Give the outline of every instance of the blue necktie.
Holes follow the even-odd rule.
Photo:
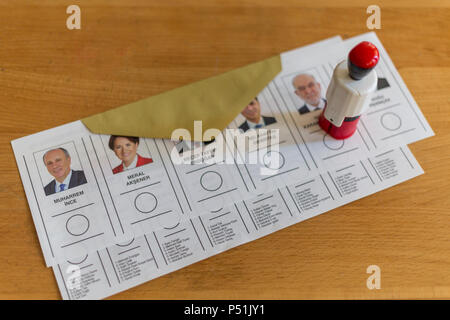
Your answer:
[[[65,189],[65,184],[60,184],[60,191],[64,191]]]
[[[255,129],[261,128],[264,126],[261,124],[257,124],[255,127]]]

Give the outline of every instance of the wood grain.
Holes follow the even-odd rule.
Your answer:
[[[46,268],[10,144],[11,140],[59,125],[272,56],[281,52],[339,34],[345,38],[367,31],[365,10],[371,1],[255,1],[163,1],[110,1],[102,0],[76,1],[82,11],[82,29],[70,31],[65,27],[67,1],[0,1],[0,101],[3,111],[0,120],[0,215],[0,299],[59,299],[60,295],[51,269]],[[450,298],[450,27],[450,1],[378,1],[382,12],[382,28],[377,33],[437,136],[413,144],[411,148],[425,171],[424,175],[258,240],[231,250],[116,295],[111,299],[227,299],[376,298]],[[366,267],[372,264],[380,265],[382,273],[382,290],[366,289]]]

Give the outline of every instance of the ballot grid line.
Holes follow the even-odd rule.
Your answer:
[[[81,242],[95,238],[99,236],[104,235],[104,232],[103,232],[96,234],[86,238],[79,240],[75,241],[71,243],[66,244],[61,246],[61,248],[63,248],[71,246],[75,244],[77,244]]]
[[[295,185],[295,188],[297,188],[304,185],[314,182],[315,182],[316,179],[311,179],[313,180],[310,180],[304,183],[297,185]]]
[[[254,220],[254,218],[251,214],[247,206],[245,201],[242,201],[243,204],[253,224],[256,230],[258,230],[258,226],[257,228],[255,221]]]
[[[383,140],[383,141],[397,136],[410,132],[415,130],[417,128],[412,128],[405,130],[401,132],[388,136],[382,138],[381,140]]]
[[[88,153],[87,150],[85,142],[83,138],[81,138],[86,154],[87,157],[92,171],[96,184],[104,206],[105,210],[106,213],[115,237],[117,236],[116,232],[107,208],[103,194],[101,191],[100,186],[98,182],[97,176],[93,167],[92,162]]]
[[[369,112],[368,112],[365,114],[370,115],[380,112],[396,107],[401,105],[401,103],[399,102],[397,103],[396,103],[392,105],[385,107]]]
[[[250,173],[246,164],[245,161],[242,161],[242,163],[253,186],[255,190],[257,189],[252,176]],[[249,189],[237,165],[235,157],[233,157],[235,165],[239,172],[242,180],[243,180],[245,187],[246,185],[247,192],[249,192]],[[238,147],[234,138],[233,139],[233,143],[236,149],[241,160],[245,159],[245,157],[243,157]],[[236,119],[234,119],[233,122],[236,127],[238,127],[238,125],[236,121]]]
[[[117,278],[118,283],[120,284],[121,282],[118,275],[117,271],[113,262],[108,248],[106,248],[106,251],[110,260],[111,264],[112,267]]]
[[[103,271],[108,282],[109,287],[111,287],[111,283],[108,276],[104,266],[104,264],[102,260],[98,251],[97,250],[97,254],[102,267]]]
[[[332,194],[328,186],[324,180],[323,176],[322,175],[321,173],[320,175],[319,175],[328,192],[332,199],[332,200],[336,200],[335,199]]]
[[[343,197],[341,192],[337,185],[336,184],[336,183],[332,177],[329,171],[327,171],[328,175],[330,178],[332,182],[339,194],[341,198]]]
[[[157,268],[158,270],[159,268],[159,267],[156,259],[153,253],[153,250],[152,250],[147,237],[145,234],[143,235],[148,247],[154,261]]]
[[[356,130],[364,144],[369,152],[370,152],[370,149],[366,141],[361,133],[361,130],[360,132],[359,127],[357,127],[357,130]]]
[[[69,293],[65,279],[62,273],[62,271],[60,266],[58,263],[57,267],[59,271],[62,281],[64,285],[64,287],[66,291],[68,300],[72,300],[71,295]]]
[[[235,165],[238,172],[242,180],[244,185],[246,188],[247,192],[251,192],[250,191],[245,180],[237,163],[236,164],[236,160],[234,156],[233,159],[234,165]],[[229,149],[227,145],[228,151]],[[253,181],[252,182],[253,184]]]
[[[111,163],[110,159],[107,155],[106,147],[105,147],[103,139],[101,135],[98,135],[99,139],[100,139],[100,143],[103,149],[104,153],[109,165],[110,170],[112,171],[113,169],[113,167]]]
[[[269,84],[267,87],[267,92],[269,93],[273,100],[276,106],[283,118],[287,128],[288,128],[290,133],[294,140],[301,155],[309,170],[311,170],[311,169],[303,153],[300,148],[300,145],[294,135],[287,120],[286,119],[284,113],[283,113],[274,93],[272,91]],[[314,159],[311,153],[311,152],[306,144],[304,139],[295,123],[295,121],[292,116],[288,109],[288,112],[292,121],[294,122],[294,126],[296,127],[303,142],[303,144],[307,150],[316,168],[318,168],[317,164]],[[276,84],[272,81],[271,84],[276,87],[275,88],[277,91],[277,88]],[[285,104],[284,98],[280,94],[282,100]]]
[[[125,232],[121,221],[113,198],[107,182],[106,179],[105,175],[102,168],[101,163],[98,156],[97,151],[93,142],[92,136],[89,136],[91,143],[93,149],[96,156],[97,161],[105,183],[107,189],[115,212],[120,226],[123,234],[125,234]]]
[[[410,165],[412,169],[415,169],[410,160],[406,155],[403,149],[402,148],[401,146],[400,148],[399,148],[401,152],[406,159]]]
[[[32,187],[33,194],[35,198],[36,203],[41,220],[48,243],[53,259],[55,257],[53,251],[51,244],[46,227],[42,214],[40,207],[39,202],[37,198],[33,183],[31,177],[28,167],[25,157],[26,156],[23,156],[23,160],[27,171],[31,187]]]
[[[248,193],[250,190],[246,182],[236,161],[236,158],[238,155],[241,160],[242,156],[237,147],[237,145],[234,138],[233,139],[233,143],[235,147],[235,148],[238,152],[238,154],[233,154],[233,162],[240,177]],[[256,189],[256,185],[255,185],[251,175],[250,174],[247,167],[246,166],[245,161],[242,161],[244,166],[251,181],[255,189]],[[228,152],[235,151],[230,148],[230,146],[231,142],[230,142],[225,139],[225,147]],[[231,122],[236,125],[236,119],[235,119]],[[228,130],[229,126],[227,126]]]
[[[381,56],[380,59],[386,67],[394,79],[396,83],[398,88],[399,88],[408,104],[408,105],[415,115],[425,132],[427,132],[427,130],[424,124],[421,119],[417,113],[416,109],[413,106],[410,100],[408,95],[405,92],[403,88],[397,78],[397,76],[399,77],[401,76],[397,73],[399,72],[395,73],[391,70],[391,65],[393,65],[393,62],[392,62],[389,57],[388,59],[384,58],[384,56],[388,56],[380,42],[379,46],[380,45],[385,54],[385,55]],[[387,64],[385,61],[386,59],[388,62]]]
[[[120,195],[124,195],[141,189],[150,187],[155,185],[161,183],[161,181],[157,181],[153,183],[151,183],[151,184],[136,188],[136,189],[129,190],[125,192],[121,193],[120,194]]]
[[[394,151],[394,149],[392,149],[390,150],[374,156],[377,158],[383,156]]]
[[[209,219],[211,221],[222,217],[231,213],[231,211],[224,213],[217,216],[213,217]]]
[[[361,160],[360,161],[361,165],[365,171],[367,175],[370,179],[373,185],[374,184],[375,186],[375,183],[372,178],[368,171]]]
[[[290,134],[290,135],[294,141],[301,156],[309,171],[311,169],[303,153],[300,148],[299,144],[296,138],[286,120],[286,119],[280,109],[278,108],[283,119],[284,124],[288,130]],[[267,95],[270,95],[275,104],[278,106],[277,102],[274,96],[270,91],[269,84],[261,93],[261,95],[266,103],[272,114],[274,116],[275,114],[272,108],[271,104],[268,100]]]
[[[262,199],[256,200],[258,201],[253,201],[253,204],[255,204],[268,199],[271,198],[273,198],[273,195],[269,195],[271,196],[268,196]]]
[[[82,209],[92,205],[96,203],[89,203],[89,204],[81,206],[82,207],[78,207],[64,212],[57,214],[51,216],[52,218],[60,216],[68,213]]]
[[[292,212],[287,204],[285,199],[284,198],[279,188],[277,189],[280,196],[283,201],[284,204],[288,210],[290,215],[291,215],[292,218],[293,216]],[[289,190],[288,187],[287,190]]]
[[[146,218],[141,219],[133,222],[131,222],[131,226],[132,225],[151,219],[152,219],[165,214],[173,212],[171,211],[173,210],[169,210],[162,212],[158,214],[153,215]]]
[[[140,248],[140,246],[135,246],[135,247],[128,249],[124,251],[122,251],[118,253],[116,254],[118,255],[122,255],[120,254],[126,253],[133,250]]]
[[[290,116],[295,127],[296,127],[297,131],[299,134],[313,162],[317,169],[319,167],[318,166],[302,134],[300,129],[297,124],[297,123],[292,114],[291,110],[289,110],[287,101],[281,91],[281,90],[276,82],[276,79],[270,83],[268,87],[270,92],[271,92],[275,101],[275,96],[270,89],[270,84],[275,88],[275,92],[277,92],[279,96],[284,103],[285,108],[287,112]],[[296,113],[297,116],[298,114],[298,110],[294,107],[290,106],[292,107],[290,109],[294,109]],[[276,104],[282,114],[281,108],[276,101]],[[281,81],[284,86],[286,87],[285,82]],[[298,71],[294,73],[303,72],[307,72],[305,71]],[[289,96],[289,97],[292,103],[292,101],[290,95]],[[289,92],[287,88],[285,89]],[[295,106],[294,102],[293,106]]]
[[[238,208],[236,203],[235,202],[234,207],[235,207],[238,214],[241,219],[242,222],[247,232],[247,234],[250,234],[250,232],[246,224],[245,223],[243,218]]]
[[[262,178],[261,181],[263,181],[282,175],[299,169],[299,167],[294,167],[296,168],[292,168],[288,170],[275,174]]]
[[[206,251],[205,247],[204,247],[202,242],[196,229],[193,223],[192,219],[189,219],[189,220],[196,235],[199,242],[200,243],[203,250],[204,251]]]
[[[368,161],[371,165],[373,169],[377,175],[380,180],[380,182],[383,181],[383,180],[380,175],[378,171],[375,167],[369,157],[368,160]]]
[[[214,246],[211,239],[209,234],[204,224],[201,216],[198,217],[198,218],[204,230],[205,234],[206,234],[211,246],[211,247],[215,247]]]
[[[334,171],[337,172],[338,172],[348,169],[352,167],[355,167],[355,164],[351,164],[353,165],[347,166],[346,167],[336,170]]]
[[[159,148],[155,139],[151,139],[153,142],[157,151],[159,156],[159,160],[160,160],[163,166],[166,173],[167,179],[168,179],[174,194],[176,198],[178,204],[183,215],[185,213],[178,197],[177,193],[173,184],[170,176],[166,167],[165,161],[163,161]],[[150,154],[150,149],[147,143],[146,139],[144,139],[144,142]]]
[[[287,190],[289,195],[290,195],[291,198],[294,203],[294,204],[297,209],[300,215],[302,213],[297,203],[292,195],[291,191],[290,191],[289,187],[286,187]]]
[[[94,265],[95,264],[91,264],[81,267],[80,266],[80,270],[86,269]]]
[[[217,194],[204,198],[197,201],[198,203],[214,198],[225,194],[228,193],[238,190],[238,188],[233,188],[228,190]]]
[[[371,141],[375,147],[376,150],[378,148],[375,142],[365,124],[365,121],[361,116],[359,121],[362,125],[364,129],[368,135]]]
[[[167,155],[171,163],[176,176],[179,184],[184,195],[186,201],[189,207],[190,211],[192,211],[192,208],[190,202],[187,197],[182,183],[181,182],[179,176],[172,160],[170,156],[170,154],[164,141],[162,143],[165,149]]]

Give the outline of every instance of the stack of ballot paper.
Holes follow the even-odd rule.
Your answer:
[[[52,267],[63,299],[101,299],[261,237],[420,175],[424,172],[406,144],[432,136],[433,132],[376,35],[368,33],[345,40],[336,37],[284,53],[277,57],[152,98],[12,141],[13,148],[33,219],[47,266]],[[368,111],[361,117],[356,134],[346,140],[334,140],[318,127],[318,117],[326,102],[325,93],[335,65],[344,59],[353,46],[364,40],[374,43],[379,49],[381,58],[377,66],[378,87],[372,98]],[[208,143],[201,139],[177,140],[167,136],[164,126],[170,129],[192,119],[203,120],[207,128],[240,129],[241,134],[262,131],[276,134],[277,145],[259,150],[260,136],[249,140],[255,148],[238,148],[230,160],[210,161],[219,140]],[[258,151],[260,161],[253,163],[247,162],[244,155]],[[225,148],[237,144],[225,137]],[[217,96],[216,102],[205,98],[212,92]],[[225,127],[220,128],[220,121],[226,121]],[[177,158],[191,161],[176,162]]]

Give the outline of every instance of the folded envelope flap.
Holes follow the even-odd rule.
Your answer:
[[[155,138],[170,138],[172,133],[175,129],[182,128],[189,130],[194,141],[194,121],[202,120],[202,131],[212,128],[223,130],[248,104],[282,70],[280,56],[274,57],[178,88],[92,116],[81,120],[92,133]]]

